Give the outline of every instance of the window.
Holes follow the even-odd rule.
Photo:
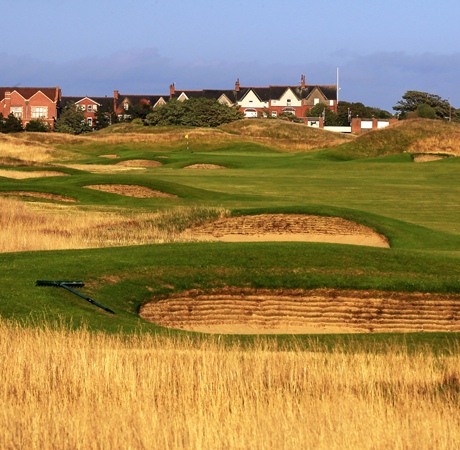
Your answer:
[[[92,105],[88,105],[87,107],[87,111],[90,112],[92,112]]]
[[[48,117],[48,107],[32,107],[31,111],[31,115],[33,119],[37,119],[46,118]]]
[[[88,118],[87,121],[88,124],[91,128],[92,126],[92,118]]]
[[[86,105],[80,105],[79,108],[81,111],[85,111],[86,109]]]
[[[291,106],[291,99],[287,99],[287,106]]]
[[[10,107],[10,114],[11,112],[14,116],[15,117],[21,119],[23,114],[23,110],[22,106],[14,106]]]
[[[314,98],[314,105],[315,105],[319,104],[320,100],[319,98]]]
[[[97,105],[93,105],[93,108],[92,108],[94,112],[97,111]]]
[[[124,103],[124,110],[128,110],[129,108],[129,104],[128,103]]]
[[[277,117],[277,111],[272,111],[271,113],[272,117]]]

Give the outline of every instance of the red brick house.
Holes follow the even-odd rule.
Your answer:
[[[54,123],[58,116],[60,105],[61,95],[61,91],[59,87],[49,88],[39,88],[15,87],[11,88],[5,87],[0,87],[0,113],[5,117],[12,113],[16,117],[21,119],[24,127],[30,120],[40,119],[53,127]]]
[[[75,104],[78,109],[84,113],[86,121],[90,127],[94,128],[96,124],[96,117],[98,112],[102,112],[106,114],[111,117],[113,110],[113,98],[105,96],[106,97],[85,97],[83,98],[79,97],[75,97],[63,96],[61,102],[61,110],[69,104]]]

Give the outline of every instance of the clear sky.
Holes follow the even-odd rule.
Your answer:
[[[91,96],[113,95],[114,88],[125,94],[168,94],[170,83],[175,82],[177,89],[232,88],[238,77],[242,86],[297,85],[304,73],[308,84],[336,84],[336,74],[339,67],[340,99],[378,107],[393,112],[392,108],[407,90],[417,90],[439,95],[450,100],[454,107],[460,108],[460,35],[459,30],[460,0],[325,0],[314,2],[306,0],[98,0],[88,1],[66,0],[0,0],[0,13],[3,39],[0,49],[0,86],[60,86],[64,95]]]

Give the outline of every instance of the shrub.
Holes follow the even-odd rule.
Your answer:
[[[31,121],[27,123],[25,127],[25,131],[32,132],[46,132],[50,131],[50,127],[47,123],[42,120],[38,119],[32,119]]]

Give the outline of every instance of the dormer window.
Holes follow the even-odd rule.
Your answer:
[[[126,112],[129,108],[129,104],[128,103],[124,103],[124,110],[126,110]]]

